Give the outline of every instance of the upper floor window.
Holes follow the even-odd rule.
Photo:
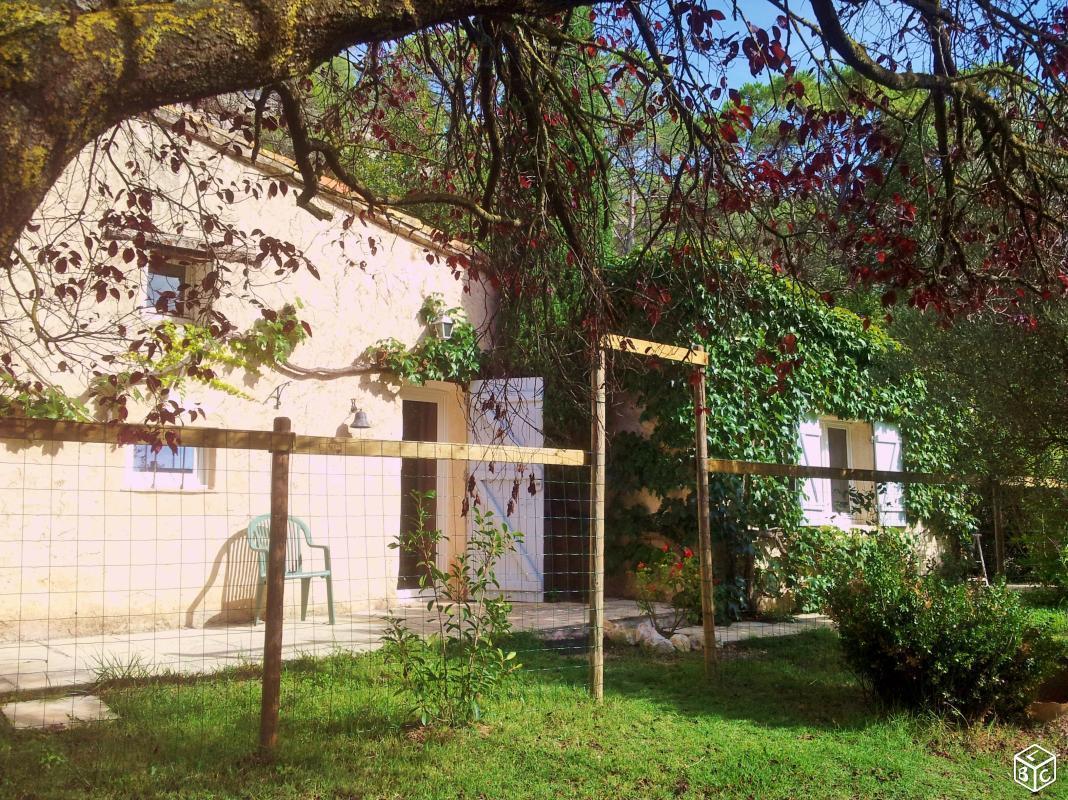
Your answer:
[[[184,316],[183,289],[189,282],[189,264],[161,258],[152,260],[146,268],[145,281],[145,307],[154,310],[158,313],[176,316]]]

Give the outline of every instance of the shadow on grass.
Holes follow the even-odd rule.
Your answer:
[[[406,772],[418,769],[427,749],[411,746],[407,711],[384,680],[377,659],[330,657],[316,665],[305,659],[295,662],[284,669],[279,745],[272,759],[257,753],[260,694],[258,680],[233,673],[218,681],[146,681],[143,685],[103,688],[100,693],[120,719],[59,732],[15,731],[0,721],[0,796],[45,798],[105,796],[110,797],[270,797],[284,783],[296,797],[319,797],[314,787],[323,782],[343,792],[332,796],[361,796],[360,786],[389,772],[393,761]]]
[[[709,680],[705,678],[702,654],[698,652],[665,657],[646,654],[633,647],[609,647],[606,652],[605,693],[607,700],[638,699],[686,716],[709,716],[751,722],[761,726],[807,729],[861,729],[878,720],[880,712],[841,659],[836,633],[825,628],[794,635],[747,640],[722,648],[719,668]],[[584,688],[588,675],[583,669],[564,669],[559,662],[573,662],[576,667],[584,666],[584,656],[561,657],[536,648],[537,638],[522,636],[511,647],[521,651],[526,668],[519,680]]]

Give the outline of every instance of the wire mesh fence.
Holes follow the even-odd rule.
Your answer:
[[[985,563],[995,569],[1000,568],[1010,582],[1024,584],[1063,584],[1065,571],[1065,549],[1068,544],[1068,484],[1054,481],[1019,481],[999,484],[992,493],[992,501],[980,517],[978,526]]]
[[[176,447],[120,439],[124,434],[106,426],[32,425],[0,438],[0,694],[18,700],[66,694],[74,709],[87,687],[108,687],[108,702],[122,706],[123,686],[153,693],[161,707],[185,710],[160,716],[176,724],[205,726],[200,740],[209,742],[218,723],[254,726],[260,708],[259,674],[264,656],[271,494],[271,433],[187,430]],[[343,441],[296,436],[289,447],[288,516],[281,650],[288,667],[281,700],[282,724],[310,690],[296,677],[303,668],[311,684],[325,665],[365,675],[364,690],[322,693],[312,702],[322,724],[370,725],[398,702],[392,691],[380,691],[381,643],[390,616],[420,637],[440,633],[442,617],[469,600],[462,586],[436,586],[426,581],[427,560],[452,578],[478,524],[513,531],[515,542],[496,560],[489,595],[507,599],[510,634],[501,644],[516,650],[525,672],[556,672],[569,681],[585,681],[588,638],[589,530],[588,470],[581,452],[412,442]],[[438,532],[433,553],[419,553],[409,544],[421,527]],[[28,704],[22,714],[25,724],[49,722],[26,717],[58,713]],[[198,741],[196,727],[182,731],[186,741]]]
[[[90,686],[104,691],[108,702],[126,714],[158,712],[160,724],[172,724],[191,748],[214,743],[221,725],[232,736],[251,736],[259,718],[264,661],[272,502],[272,452],[287,457],[284,591],[279,648],[286,665],[280,701],[282,725],[332,725],[355,731],[406,719],[395,669],[384,664],[382,643],[393,619],[419,638],[441,635],[445,620],[473,598],[456,567],[484,529],[507,530],[514,542],[497,557],[488,596],[507,599],[509,635],[501,642],[524,666],[522,680],[587,684],[591,658],[592,510],[590,456],[582,451],[454,444],[417,440],[414,427],[403,441],[332,438],[233,430],[185,429],[176,445],[157,446],[128,427],[4,420],[0,430],[0,694],[4,701],[64,696],[74,709]],[[782,551],[781,543],[760,541],[752,557],[728,563],[722,526],[713,515],[714,560],[717,565],[715,641],[720,645],[795,634],[831,625],[817,610],[799,608],[796,597],[755,594],[768,557]],[[610,575],[605,594],[605,635],[610,647],[643,647],[667,655],[703,648],[706,636],[700,619],[682,619],[666,641],[649,634],[630,575]],[[907,474],[715,461],[711,470],[752,474],[751,480],[809,480],[907,481]],[[662,631],[673,626],[671,608],[655,604]],[[53,713],[32,705],[23,713],[32,716]]]

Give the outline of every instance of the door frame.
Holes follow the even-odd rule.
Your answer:
[[[823,466],[831,467],[830,460],[829,431],[833,429],[840,430],[845,434],[846,454],[846,469],[853,467],[853,457],[850,426],[845,421],[821,419],[821,458]],[[834,506],[834,481],[832,478],[828,483],[828,489],[826,501],[826,508],[828,516],[852,517],[850,502],[854,484],[852,480],[846,479],[847,489],[847,510],[843,511],[836,510]]]
[[[438,567],[443,570],[447,568],[452,549],[455,524],[448,511],[449,506],[447,494],[451,478],[452,462],[444,459],[437,459],[435,487],[435,517],[437,524],[443,535],[443,547],[438,547],[435,559]],[[403,402],[410,401],[433,403],[436,407],[437,442],[449,442],[445,404],[449,398],[448,390],[424,386],[403,386],[400,392],[399,398],[402,404],[402,419],[403,417]],[[396,589],[397,597],[403,599],[418,598],[422,596],[418,589]],[[403,442],[403,428],[401,438]]]

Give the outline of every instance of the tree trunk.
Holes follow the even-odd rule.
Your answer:
[[[303,73],[348,47],[397,38],[436,24],[476,15],[547,15],[590,2],[563,0],[343,0],[189,0],[180,4],[164,0],[127,4],[88,0],[4,0],[0,18],[0,263],[5,262],[18,236],[65,166],[86,145],[117,122],[165,105],[250,89]]]

